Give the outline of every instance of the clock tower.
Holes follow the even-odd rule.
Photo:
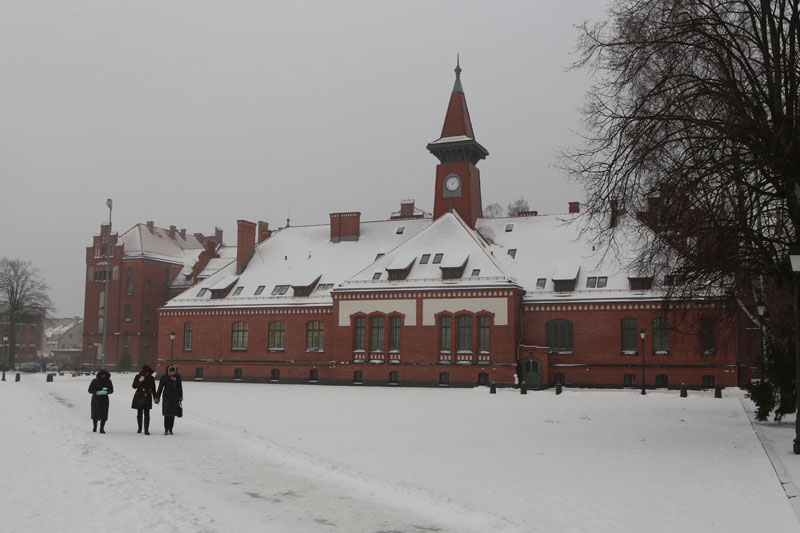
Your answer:
[[[427,149],[441,161],[437,166],[435,187],[434,218],[438,218],[452,209],[458,212],[462,219],[474,228],[476,219],[482,217],[482,205],[480,183],[480,174],[476,164],[488,155],[488,151],[475,140],[467,105],[460,79],[461,69],[457,61],[455,84],[451,96],[440,138],[428,144]]]

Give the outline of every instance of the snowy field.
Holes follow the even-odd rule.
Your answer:
[[[0,478],[0,525],[1,531],[314,532],[540,531],[545,532],[798,532],[800,524],[745,411],[739,390],[726,391],[723,399],[714,399],[712,392],[693,392],[684,400],[674,391],[654,391],[643,397],[635,390],[605,391],[569,390],[557,397],[552,390],[519,395],[518,391],[504,390],[490,396],[486,388],[470,390],[304,386],[185,382],[185,418],[176,420],[175,436],[164,436],[159,407],[153,413],[150,436],[136,434],[135,410],[130,409],[133,374],[113,375],[115,387],[106,435],[90,432],[88,377],[59,377],[47,384],[43,375],[24,375],[19,384],[12,380],[0,384],[2,410],[2,474]],[[791,455],[792,425],[763,424],[786,467],[800,473],[800,458]]]

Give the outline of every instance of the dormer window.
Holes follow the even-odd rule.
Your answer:
[[[309,296],[311,291],[311,287],[307,286],[301,286],[299,287],[293,287],[293,295],[296,297],[300,297]]]
[[[512,223],[510,223],[505,226],[505,232],[512,232],[513,230],[514,224]]]
[[[401,280],[406,279],[408,271],[400,269],[396,269],[394,270],[388,270],[388,280]]]
[[[575,290],[575,279],[567,280],[557,280],[553,279],[554,287],[554,291],[561,292],[569,292]]]
[[[439,264],[442,262],[443,256],[445,254],[441,253],[436,253],[438,254],[435,254],[432,264]]]
[[[330,291],[333,287],[333,283],[328,283],[330,284],[322,284],[318,285],[314,293],[318,293]]]
[[[461,278],[462,272],[462,268],[454,268],[450,267],[448,268],[441,268],[442,274],[442,279],[457,279]]]
[[[382,253],[378,253],[376,256],[375,260],[377,261],[377,260],[381,258],[386,254]]]
[[[629,278],[630,286],[630,290],[650,290],[652,287],[653,277],[641,277],[639,278]]]
[[[513,258],[515,258],[516,257],[517,249],[509,249],[507,254]]]
[[[597,278],[597,288],[605,288],[607,285],[607,276],[601,276]]]
[[[432,254],[423,254],[420,260],[420,264],[426,264],[429,262],[431,255]]]

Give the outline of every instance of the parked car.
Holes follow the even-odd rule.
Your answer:
[[[19,369],[23,372],[41,372],[41,367],[38,363],[30,362],[26,362],[28,363],[23,363]]]
[[[46,366],[46,370],[49,372],[58,372],[59,368],[58,364],[52,363],[47,363]]]

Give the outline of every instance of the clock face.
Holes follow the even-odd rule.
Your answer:
[[[456,175],[451,175],[446,178],[445,183],[445,188],[449,191],[453,192],[459,189],[461,182],[460,178]]]

